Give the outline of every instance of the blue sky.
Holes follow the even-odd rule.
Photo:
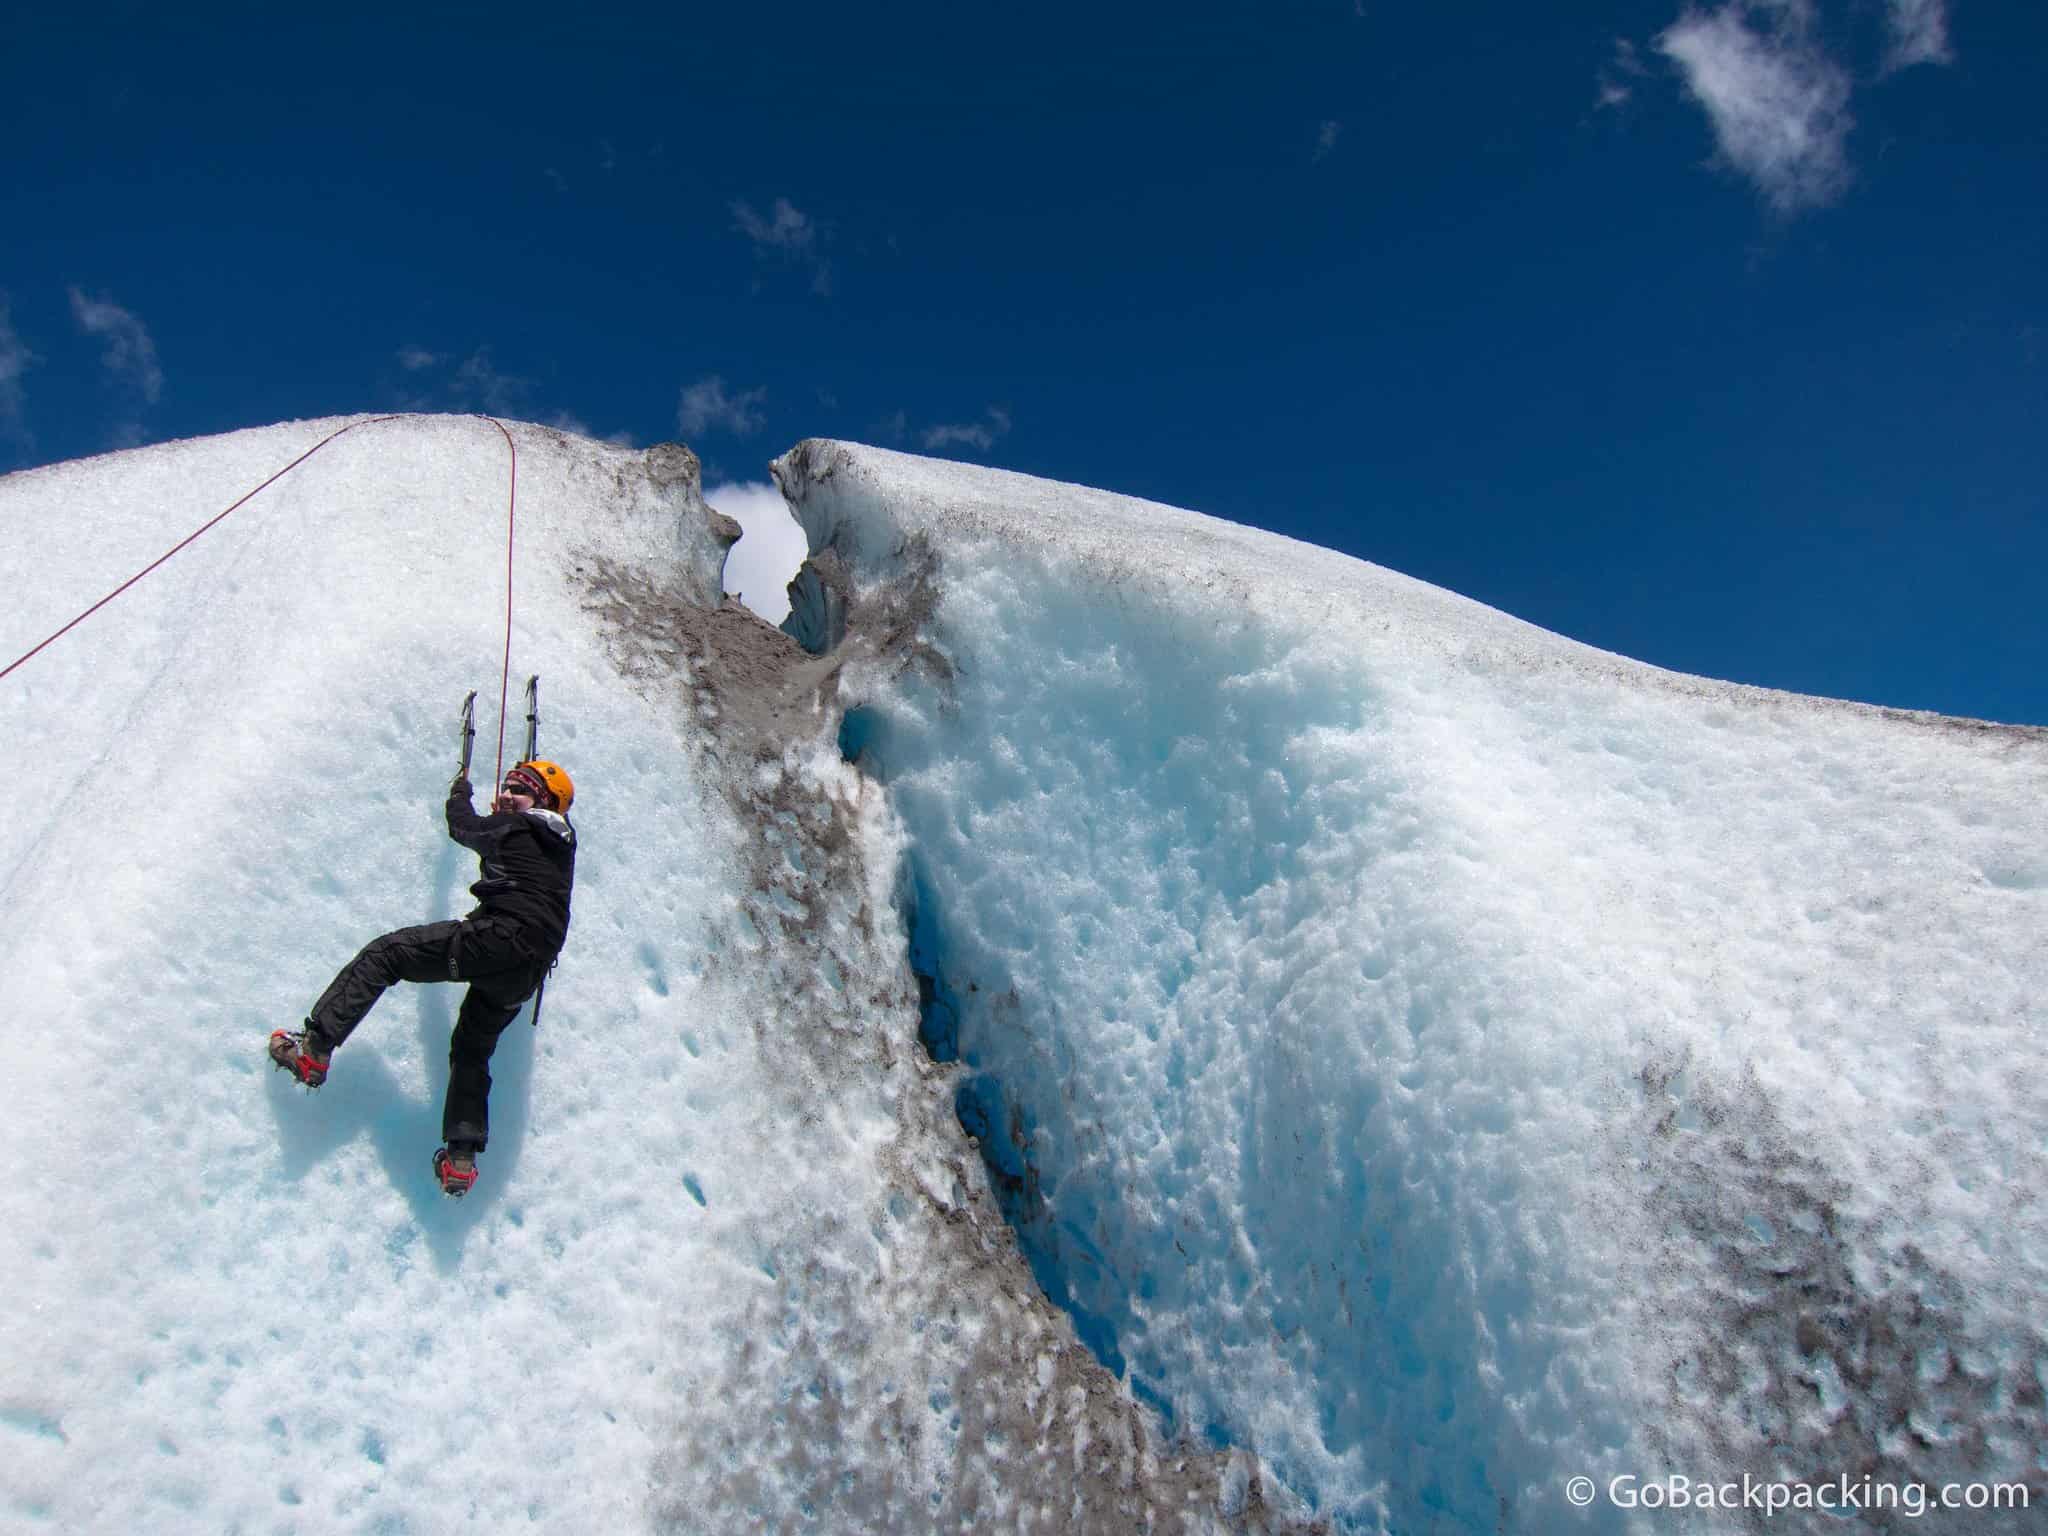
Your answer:
[[[2048,134],[2037,102],[2048,12],[2030,0],[1793,0],[1456,8],[1304,3],[616,9],[596,19],[506,5],[418,19],[372,7],[282,21],[267,8],[106,6],[9,18],[0,32],[0,469],[295,417],[378,409],[483,409],[645,443],[682,436],[716,479],[752,479],[797,438],[825,434],[968,459],[1182,504],[1358,554],[1595,644],[1685,671],[1947,713],[2048,724]]]

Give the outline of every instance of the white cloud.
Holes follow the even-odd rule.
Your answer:
[[[400,391],[392,402],[398,409],[422,411],[455,408],[542,421],[542,405],[536,400],[537,386],[534,378],[502,371],[496,366],[490,346],[481,346],[450,370],[451,355],[434,352],[412,343],[399,348],[394,356],[402,369],[419,378],[415,388]],[[575,413],[560,408],[545,417],[545,424],[584,437],[596,438],[616,446],[634,446],[630,435],[621,431],[602,436]]]
[[[161,398],[163,376],[153,341],[140,319],[108,298],[91,299],[74,285],[68,291],[75,319],[83,331],[104,340],[103,364],[110,373],[135,385],[145,403],[154,404]]]
[[[29,440],[24,420],[25,397],[21,381],[24,374],[38,360],[12,327],[8,302],[4,294],[0,294],[0,433],[24,444]]]
[[[923,446],[928,449],[937,449],[955,445],[966,445],[985,451],[1010,430],[1011,419],[1007,411],[991,406],[985,414],[986,420],[972,423],[940,425],[925,429],[922,434]]]
[[[456,395],[463,404],[479,404],[491,414],[515,414],[525,409],[533,388],[532,380],[524,377],[501,372],[493,365],[489,347],[480,347],[455,372],[452,386]]]
[[[1888,23],[1892,41],[1883,67],[1889,72],[1923,63],[1946,64],[1953,62],[1953,54],[1948,40],[1946,0],[1889,0]]]
[[[688,438],[716,429],[742,437],[758,430],[765,423],[759,407],[768,392],[765,387],[730,394],[722,377],[713,374],[684,388],[680,398],[677,417],[679,429]]]
[[[763,215],[746,201],[735,201],[731,206],[735,221],[734,227],[746,235],[756,248],[757,254],[778,256],[785,261],[802,263],[812,271],[812,290],[824,296],[832,292],[832,270],[823,253],[824,238],[816,222],[783,197],[775,198],[770,215]]]
[[[1315,160],[1321,160],[1335,148],[1343,126],[1340,120],[1324,120],[1319,126],[1317,138],[1317,146],[1314,156]]]
[[[801,254],[812,249],[817,238],[816,225],[785,198],[778,197],[774,202],[772,217],[764,217],[745,201],[737,201],[732,206],[736,226],[758,246]]]
[[[1737,1],[1709,14],[1690,10],[1657,39],[1657,48],[1681,67],[1688,89],[1709,115],[1721,155],[1783,213],[1831,202],[1851,179],[1844,146],[1852,121],[1846,109],[1850,90],[1848,75],[1812,40],[1812,6],[1806,0]],[[1762,30],[1751,29],[1752,17],[1764,23]]]
[[[1648,72],[1641,60],[1635,44],[1630,40],[1617,38],[1615,42],[1610,61],[1598,74],[1599,91],[1596,107],[1601,109],[1619,107],[1632,98],[1634,87],[1626,81],[1643,78]]]
[[[618,431],[601,437],[589,424],[572,412],[556,411],[545,423],[558,430],[578,436],[595,439],[616,447],[632,448],[636,445],[630,433]]]
[[[807,541],[776,486],[763,483],[725,483],[709,488],[704,495],[708,505],[740,522],[744,535],[728,554],[724,577],[725,588],[768,622],[779,625],[789,612],[786,589],[808,552]]]

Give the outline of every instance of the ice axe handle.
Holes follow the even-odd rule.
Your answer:
[[[473,717],[476,691],[472,690],[466,696],[460,712],[461,740],[461,759],[459,777],[466,780],[469,776],[475,732]]]

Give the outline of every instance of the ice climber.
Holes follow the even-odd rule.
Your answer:
[[[452,782],[445,810],[450,838],[481,856],[482,878],[470,888],[480,905],[465,918],[402,928],[375,938],[337,974],[298,1031],[277,1030],[269,1037],[269,1058],[311,1089],[328,1079],[331,1052],[345,1041],[386,989],[398,981],[469,983],[451,1039],[442,1146],[433,1156],[434,1172],[445,1194],[462,1197],[476,1184],[476,1160],[487,1144],[488,1063],[499,1037],[544,980],[567,936],[576,847],[575,831],[566,817],[575,793],[571,778],[556,762],[527,759],[507,772],[492,814],[477,816],[466,771]]]

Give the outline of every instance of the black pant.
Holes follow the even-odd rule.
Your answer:
[[[489,1061],[499,1037],[546,976],[556,950],[530,938],[516,918],[476,912],[467,918],[398,929],[372,940],[337,975],[308,1015],[308,1026],[330,1050],[345,1041],[387,988],[401,980],[417,983],[467,981],[470,985],[462,1002],[450,1046],[450,1077],[444,1109],[443,1139],[453,1147],[485,1148],[488,1130]]]

